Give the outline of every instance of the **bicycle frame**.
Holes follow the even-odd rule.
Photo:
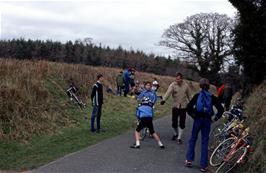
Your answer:
[[[236,140],[234,144],[232,145],[230,150],[228,154],[225,156],[224,161],[227,162],[231,159],[236,152],[237,150],[238,149],[242,147],[246,147],[249,146],[246,140],[244,139],[249,135],[244,135],[244,136],[238,139],[236,136]],[[239,160],[241,160],[241,158],[243,159],[244,157],[244,156],[240,158]],[[237,161],[239,162],[241,161]]]

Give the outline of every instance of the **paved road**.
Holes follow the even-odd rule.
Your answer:
[[[177,142],[171,141],[172,133],[170,126],[171,121],[170,116],[168,116],[155,121],[155,130],[160,133],[161,138],[166,147],[165,150],[160,149],[152,138],[146,138],[141,144],[141,148],[140,150],[128,148],[134,141],[133,134],[133,130],[130,131],[124,134],[111,139],[106,140],[100,143],[64,157],[32,171],[32,173],[104,173],[108,172],[119,173],[146,173],[150,172],[155,173],[189,173],[200,172],[198,166],[191,168],[186,168],[184,164],[187,142],[191,132],[191,119],[187,117],[187,125],[184,137],[185,144],[177,145]],[[195,164],[198,165],[199,161],[197,156]]]

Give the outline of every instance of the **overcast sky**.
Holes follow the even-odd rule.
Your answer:
[[[217,12],[221,14],[226,14],[231,17],[235,16],[236,11],[227,0],[148,0],[90,0],[68,1],[0,1],[0,39],[22,38],[41,39],[51,39],[57,41],[61,41],[81,39],[88,37],[93,38],[93,42],[97,44],[101,43],[106,46],[115,47],[121,46],[128,49],[130,48],[142,50],[148,53],[152,52],[158,55],[165,55],[170,53],[170,50],[155,45],[160,41],[163,31],[173,24],[182,22],[188,16],[202,12]]]

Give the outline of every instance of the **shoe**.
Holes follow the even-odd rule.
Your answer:
[[[180,139],[178,139],[177,142],[177,144],[180,144],[178,145],[182,144],[182,140]]]
[[[96,133],[102,133],[107,132],[103,129],[98,129],[97,128]]]
[[[94,129],[90,129],[91,132],[94,133],[97,131]]]
[[[159,147],[161,148],[159,149],[165,149],[165,146],[163,145]]]
[[[200,171],[203,172],[207,172],[207,168],[201,168]]]
[[[140,149],[140,145],[138,145],[134,144],[129,147],[135,149]]]
[[[188,167],[192,167],[192,162],[187,160],[185,162],[185,166]]]
[[[172,140],[175,141],[177,137],[177,135],[173,135]]]

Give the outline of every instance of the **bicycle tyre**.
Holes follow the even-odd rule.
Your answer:
[[[221,124],[217,124],[213,129],[210,135],[210,142],[209,147],[210,145],[209,149],[212,149],[217,147],[219,143],[220,139],[219,141],[219,136],[221,135],[223,130],[225,127],[225,125],[220,123]]]
[[[210,160],[210,165],[216,167],[222,164],[224,158],[228,152],[229,152],[230,148],[235,141],[235,138],[233,137],[231,137],[225,140],[217,146],[211,155]]]
[[[246,155],[247,151],[247,148],[246,147],[242,147],[238,149],[229,160],[225,162],[217,169],[215,173],[227,173],[231,171],[238,163],[239,160],[245,155]]]
[[[146,136],[148,131],[147,132],[148,128],[144,127],[146,128],[143,128],[140,132],[140,140],[144,140]]]

